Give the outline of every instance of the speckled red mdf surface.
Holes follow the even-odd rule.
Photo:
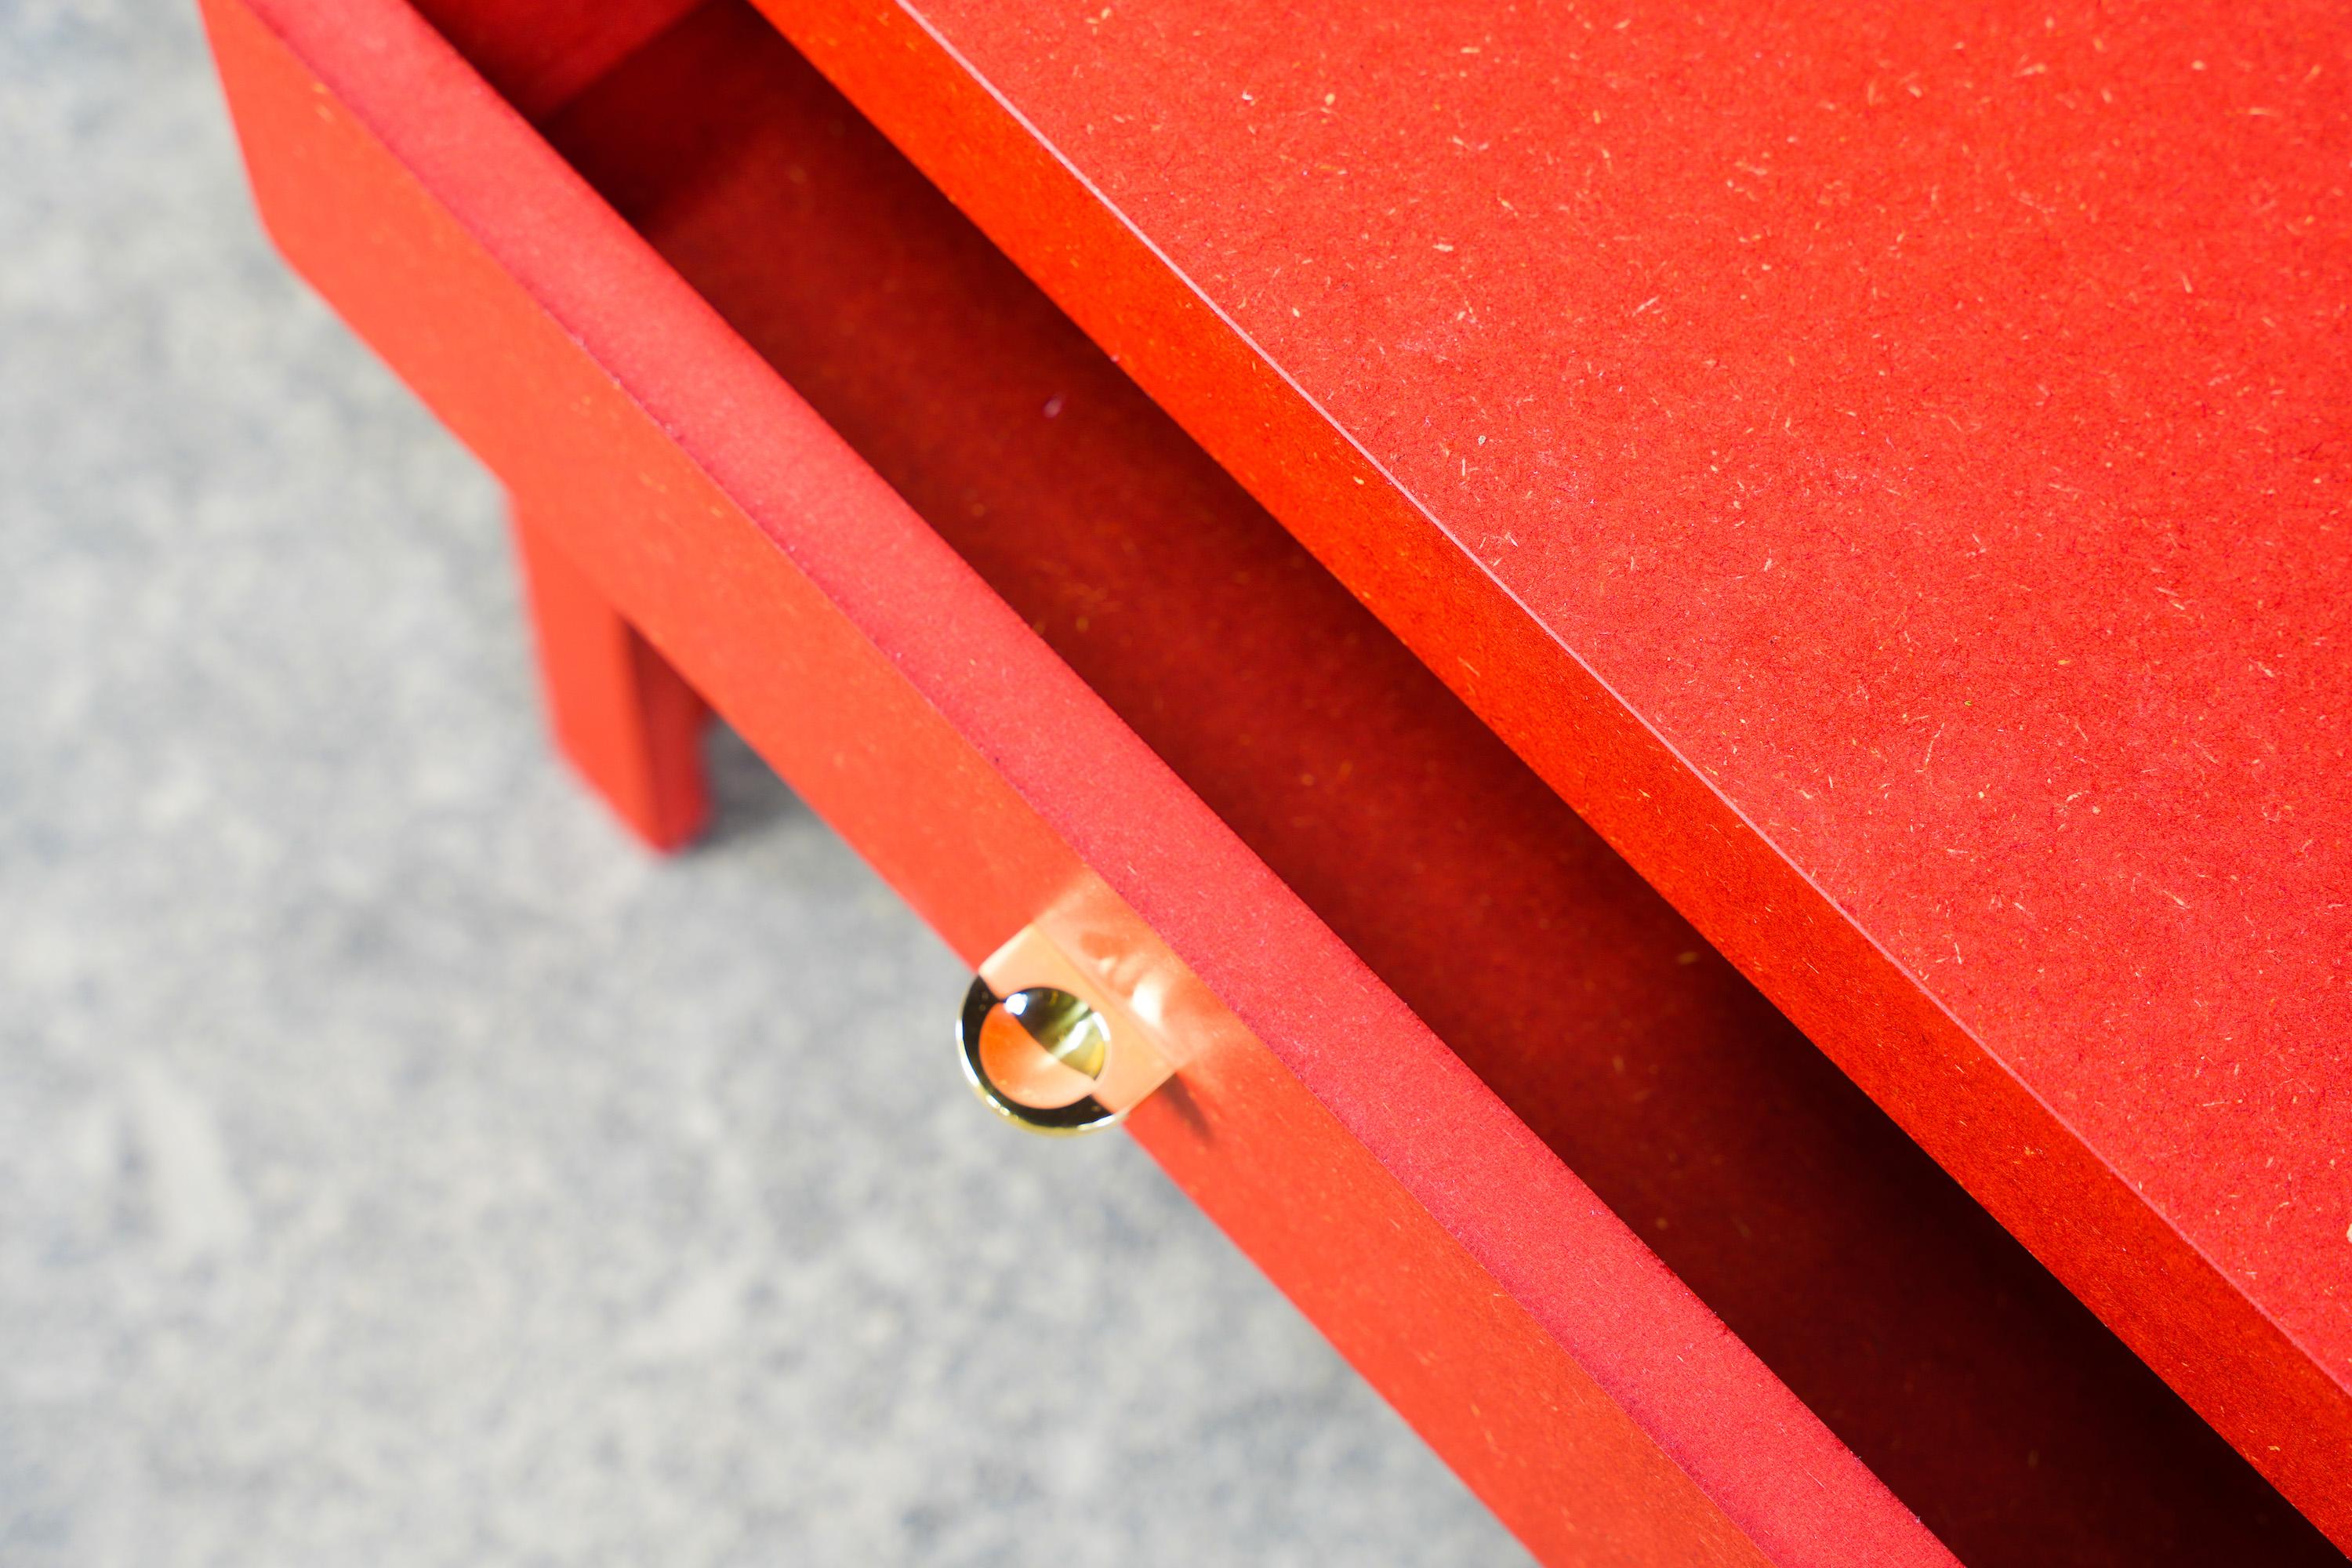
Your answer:
[[[2339,1543],[2352,1540],[2352,784],[2347,782],[2352,456],[2352,11],[2326,3],[2148,7],[1761,5],[1714,8],[1403,3],[1325,7],[1034,0],[761,0],[782,28],[1622,852]]]

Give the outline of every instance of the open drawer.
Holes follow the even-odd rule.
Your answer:
[[[577,574],[971,960],[1075,899],[1185,966],[1221,1005],[1179,1079],[1136,1110],[1131,1131],[1541,1557],[1558,1563],[2326,1563],[2336,1553],[1800,1037],[746,7],[436,1],[441,33],[401,0],[205,0],[261,210],[281,248],[508,484],[550,574]]]

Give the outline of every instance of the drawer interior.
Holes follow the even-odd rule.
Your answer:
[[[740,0],[580,7],[546,0],[432,0],[424,9],[530,113],[554,145],[1239,834],[1962,1559],[1973,1564],[2341,1561],[2337,1553],[1705,943]]]

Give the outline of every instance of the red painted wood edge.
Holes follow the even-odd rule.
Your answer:
[[[1268,1048],[1207,1063],[1135,1120],[1138,1133],[1540,1554],[1558,1562],[1906,1563],[1951,1560],[1853,1458],[1031,635],[404,5],[205,0],[205,12],[264,217],[283,251],[563,541],[585,574],[963,953],[976,958],[1074,882],[1099,874],[1249,1026]]]
[[[756,0],[786,36],[1591,824],[1912,1135],[2338,1545],[2352,1546],[2352,1389],[2324,1368],[1871,939],[1810,879],[1418,506],[916,14],[879,0]]]

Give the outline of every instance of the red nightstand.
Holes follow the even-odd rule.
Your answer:
[[[695,732],[714,707],[974,963],[1028,925],[1198,984],[1180,1073],[1128,1126],[1541,1556],[1559,1563],[2324,1563],[2352,1537],[2352,826],[2347,657],[2352,22],[2324,6],[2132,18],[1774,5],[1721,15],[1409,4],[1311,11],[1164,4],[713,0],[205,0],[262,213],[284,252],[509,486],[559,739],[625,818],[666,847],[701,820]]]

